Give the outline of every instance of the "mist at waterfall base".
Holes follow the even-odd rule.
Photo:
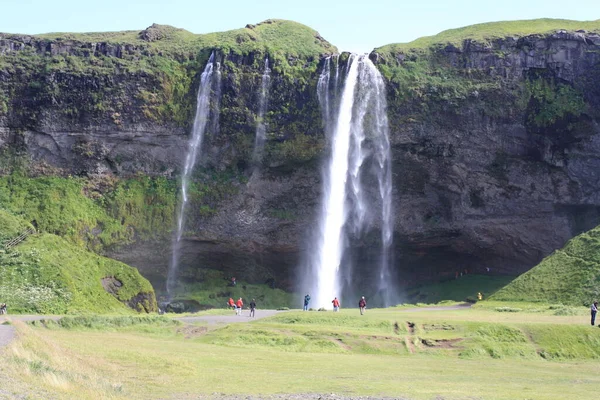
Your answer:
[[[400,299],[392,267],[391,250],[393,238],[392,194],[389,131],[386,109],[385,85],[380,73],[368,57],[351,54],[343,71],[344,83],[340,85],[340,57],[328,57],[324,62],[323,69],[317,84],[317,95],[322,110],[324,131],[327,137],[330,153],[322,172],[322,200],[317,221],[318,227],[311,233],[303,270],[302,289],[312,295],[312,308],[331,308],[331,300],[336,296],[344,303],[355,306],[361,296],[367,297],[370,306],[390,306],[398,303]]]
[[[181,241],[185,227],[188,198],[188,189],[190,181],[197,158],[201,156],[201,152],[204,136],[208,127],[212,127],[214,134],[218,128],[218,104],[220,96],[220,63],[216,62],[214,53],[212,53],[201,76],[199,88],[197,94],[197,103],[195,116],[181,180],[180,205],[177,216],[177,225],[172,244],[172,257],[168,269],[166,287],[168,298],[171,299],[176,286],[179,264],[179,259],[181,247]],[[211,115],[211,99],[217,103],[216,112]]]

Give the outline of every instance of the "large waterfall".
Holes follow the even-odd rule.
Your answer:
[[[331,300],[336,296],[340,297],[344,282],[359,288],[361,286],[352,281],[351,263],[346,255],[350,238],[360,238],[377,219],[381,230],[381,246],[378,265],[368,269],[377,285],[377,294],[382,305],[390,305],[394,298],[390,265],[390,254],[393,237],[393,221],[391,201],[392,190],[389,133],[386,111],[385,85],[380,73],[368,57],[353,54],[349,57],[343,89],[339,96],[337,92],[339,71],[339,65],[335,64],[335,75],[332,80],[332,58],[327,58],[317,85],[317,92],[323,115],[326,134],[331,136],[331,151],[323,176],[323,196],[319,219],[319,228],[314,239],[314,253],[309,257],[312,268],[312,281],[305,286],[313,293],[317,307],[330,306]],[[362,182],[366,177],[377,184],[377,201],[373,202],[367,190],[368,182]],[[376,215],[374,208],[376,204],[382,210]],[[339,105],[334,101],[339,97]]]
[[[264,69],[261,81],[261,88],[259,93],[258,122],[256,128],[256,132],[253,160],[257,162],[261,160],[266,138],[266,130],[265,115],[268,105],[268,94],[270,82],[270,76],[269,61],[268,57],[265,57],[264,65]]]
[[[210,119],[211,109],[211,96],[214,86],[217,91],[220,91],[220,64],[214,60],[214,52],[210,57],[201,77],[200,85],[197,94],[197,100],[196,111],[192,131],[192,136],[188,145],[188,152],[185,159],[184,169],[181,179],[181,202],[177,218],[177,229],[173,241],[171,262],[168,269],[166,289],[169,296],[172,296],[175,287],[178,272],[181,241],[185,224],[186,209],[188,202],[188,191],[190,180],[197,157],[201,149],[205,132]],[[213,119],[213,129],[217,128],[218,113]]]

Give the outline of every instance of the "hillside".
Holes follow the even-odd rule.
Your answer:
[[[471,25],[459,28],[446,30],[435,35],[422,37],[410,42],[390,44],[374,49],[378,53],[384,53],[422,49],[434,46],[442,47],[448,45],[460,46],[464,41],[472,41],[481,44],[487,44],[494,40],[509,38],[515,39],[531,35],[548,35],[559,30],[573,31],[584,30],[590,32],[600,33],[600,19],[592,21],[577,21],[573,20],[545,18],[541,19],[491,22]]]
[[[490,300],[498,300],[535,301],[576,305],[589,305],[600,297],[600,226],[571,239],[562,249],[557,250],[532,269],[517,278],[507,286],[501,289],[492,296]]]
[[[125,313],[129,307],[140,312],[151,312],[157,310],[154,290],[148,281],[141,276],[137,270],[120,262],[96,255],[79,247],[56,235],[44,233],[31,236],[17,246],[10,249],[0,248],[0,302],[7,303],[10,312],[58,314],[73,313]],[[30,225],[0,208],[0,239],[12,236],[22,228]]]

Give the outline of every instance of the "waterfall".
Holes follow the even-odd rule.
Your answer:
[[[319,222],[320,226],[317,251],[318,261],[316,272],[318,278],[315,299],[316,304],[320,307],[327,305],[331,298],[337,295],[340,288],[338,272],[343,254],[345,241],[343,229],[346,218],[345,202],[348,165],[348,153],[350,145],[350,135],[354,102],[354,93],[358,75],[358,61],[356,56],[352,55],[349,61],[349,69],[341,99],[336,126],[334,128],[331,153],[324,182],[324,199]]]
[[[365,62],[365,80],[369,82],[368,87],[372,97],[372,117],[370,121],[370,131],[374,133],[374,150],[375,166],[381,203],[381,250],[379,270],[379,292],[382,298],[383,306],[395,305],[398,297],[394,290],[393,279],[390,266],[391,248],[393,240],[392,188],[391,156],[390,152],[389,131],[385,85],[383,78],[373,63],[368,58]]]
[[[270,76],[269,61],[268,57],[265,57],[265,64],[261,82],[261,89],[259,93],[258,124],[257,122],[255,141],[253,160],[257,163],[261,159],[266,139],[266,130],[265,115],[268,104],[268,95],[270,80]]]
[[[215,62],[213,53],[210,57],[201,77],[200,85],[197,94],[196,112],[192,130],[192,136],[188,144],[188,152],[185,159],[184,169],[181,180],[181,202],[177,218],[177,229],[173,240],[172,251],[172,258],[168,269],[166,289],[170,298],[175,287],[178,272],[179,262],[179,254],[183,232],[185,225],[186,208],[188,203],[188,192],[190,179],[198,154],[201,149],[205,131],[210,118],[210,106],[211,94],[214,84],[213,75],[217,77],[217,84],[220,80],[220,64]]]
[[[331,56],[327,56],[325,60],[323,68],[318,80],[317,85],[317,96],[320,106],[322,110],[322,117],[325,130],[326,134],[329,135],[331,127],[330,95],[329,87],[330,85],[331,68],[330,65],[331,60]]]
[[[380,73],[367,56],[359,56],[352,54],[348,61],[345,80],[336,115],[329,118],[333,96],[329,92],[331,77],[331,58],[326,59],[317,86],[317,94],[324,117],[326,130],[332,125],[331,151],[323,178],[323,196],[319,219],[319,228],[315,240],[316,250],[310,259],[317,282],[308,285],[314,295],[316,306],[320,307],[329,306],[332,298],[341,295],[341,278],[351,279],[351,265],[346,261],[342,266],[349,236],[359,239],[366,229],[372,226],[374,221],[380,219],[381,237],[381,250],[379,266],[372,269],[384,305],[391,304],[393,295],[390,267],[390,254],[393,237],[393,220],[391,202],[392,191],[389,130],[386,112],[385,85]],[[365,187],[367,183],[377,183],[378,201],[371,201]],[[336,72],[333,80],[334,96],[340,68],[336,63]],[[373,208],[380,205],[381,211],[378,216]],[[371,174],[373,179],[363,182],[364,177]],[[335,124],[327,122],[335,120]]]

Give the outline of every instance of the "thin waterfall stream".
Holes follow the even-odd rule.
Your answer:
[[[269,60],[266,56],[264,61],[265,65],[261,80],[261,86],[259,94],[258,121],[256,128],[255,142],[254,149],[253,160],[258,163],[262,157],[262,155],[266,138],[266,130],[267,128],[265,120],[265,115],[268,105],[268,95],[270,83],[270,75],[271,71],[269,68]]]
[[[217,84],[217,90],[220,90],[219,86],[220,80],[220,64],[215,61],[214,53],[212,53],[202,74],[199,88],[197,94],[197,98],[196,111],[192,131],[192,136],[188,144],[188,151],[185,160],[184,168],[181,180],[181,202],[177,216],[177,227],[172,246],[172,256],[168,270],[166,287],[169,298],[171,298],[175,289],[179,266],[179,261],[181,245],[181,241],[184,231],[187,205],[189,200],[188,195],[190,180],[196,160],[201,150],[205,133],[210,117],[211,96],[215,79]]]

